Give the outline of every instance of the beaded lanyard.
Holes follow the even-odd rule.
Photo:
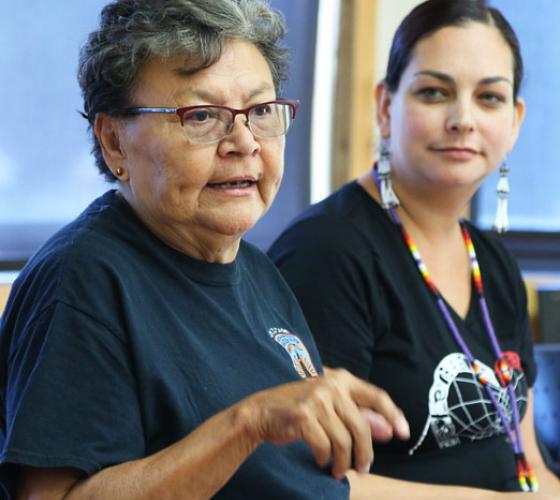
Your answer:
[[[392,219],[400,228],[406,244],[415,262],[422,277],[434,296],[438,307],[444,318],[454,338],[469,362],[478,381],[485,389],[497,412],[510,441],[515,457],[519,484],[522,491],[538,491],[538,482],[525,456],[520,429],[520,420],[515,393],[511,383],[513,370],[501,351],[491,320],[484,292],[480,269],[471,237],[463,221],[459,221],[463,237],[470,261],[473,281],[477,292],[486,330],[496,359],[495,364],[495,371],[502,387],[507,387],[512,409],[514,428],[513,431],[503,409],[483,374],[481,368],[463,339],[446,305],[442,295],[435,285],[421,256],[413,240],[404,227],[394,208],[389,208],[388,211]],[[375,182],[379,189],[379,180],[376,167],[372,171]]]

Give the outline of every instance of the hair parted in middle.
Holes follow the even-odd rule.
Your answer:
[[[521,54],[519,41],[512,27],[498,9],[489,6],[486,0],[427,0],[417,6],[406,16],[397,29],[392,42],[385,80],[385,84],[389,91],[394,92],[398,89],[402,75],[410,61],[417,43],[423,38],[442,28],[450,26],[462,26],[469,22],[477,22],[496,27],[512,51],[514,102],[518,95],[523,76],[523,62]]]

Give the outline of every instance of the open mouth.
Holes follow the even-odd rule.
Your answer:
[[[239,189],[248,188],[256,184],[256,181],[252,180],[241,180],[237,181],[232,181],[220,183],[209,183],[208,186],[214,189],[225,189],[223,190],[232,189]]]

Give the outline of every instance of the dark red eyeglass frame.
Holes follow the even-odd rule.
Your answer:
[[[128,108],[124,110],[124,114],[160,113],[173,114],[177,114],[183,126],[183,118],[184,114],[192,110],[201,109],[212,107],[227,110],[232,113],[232,118],[234,122],[237,115],[242,114],[249,120],[249,113],[252,109],[269,104],[281,104],[290,106],[292,122],[295,118],[296,112],[300,104],[299,99],[278,99],[255,104],[243,109],[236,109],[221,105],[206,104],[175,108],[165,107],[140,107]]]

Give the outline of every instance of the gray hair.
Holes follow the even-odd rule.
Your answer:
[[[91,33],[80,52],[78,76],[84,103],[84,116],[88,119],[93,143],[92,151],[99,171],[109,181],[116,180],[104,160],[100,146],[93,129],[96,114],[101,112],[117,116],[126,108],[131,106],[130,97],[142,65],[150,58],[169,58],[185,54],[191,65],[189,71],[194,72],[212,66],[221,56],[226,41],[234,39],[245,40],[254,44],[262,54],[269,66],[277,94],[287,75],[287,49],[278,44],[287,31],[281,14],[271,9],[265,0],[117,0],[103,7],[99,29]]]

